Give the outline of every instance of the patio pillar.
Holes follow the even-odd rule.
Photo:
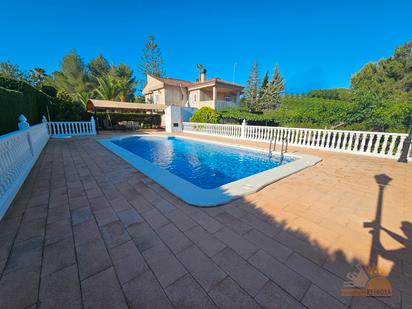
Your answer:
[[[217,100],[217,88],[215,85],[213,88],[213,101],[216,102]]]
[[[238,89],[236,92],[236,102],[235,100],[236,105],[239,105],[240,103],[240,92]]]

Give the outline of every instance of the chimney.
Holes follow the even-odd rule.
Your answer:
[[[200,77],[200,82],[202,82],[206,81],[206,69],[202,69]]]

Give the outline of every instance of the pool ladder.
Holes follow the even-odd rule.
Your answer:
[[[284,157],[284,153],[288,151],[288,139],[285,137],[283,137],[282,140],[281,149],[281,153],[280,162],[283,162]],[[276,147],[275,136],[272,136],[271,140],[270,138],[269,149],[269,158],[273,157],[272,156],[272,142],[273,144],[273,149],[274,151]]]

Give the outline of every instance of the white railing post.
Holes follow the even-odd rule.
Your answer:
[[[27,130],[30,128],[30,124],[27,122],[27,118],[22,114],[21,114],[18,119],[19,120],[18,125],[19,130]],[[34,155],[34,152],[32,143],[29,132],[27,132],[27,140],[29,147],[31,155]]]
[[[241,138],[243,139],[245,138],[246,128],[247,124],[245,118],[242,122],[241,129]]]

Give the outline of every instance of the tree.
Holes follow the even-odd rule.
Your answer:
[[[32,69],[29,72],[29,80],[33,86],[37,87],[41,87],[41,86],[46,80],[48,76],[45,70],[41,68],[37,67]]]
[[[393,56],[379,60],[378,62],[372,62],[368,63],[357,73],[351,78],[351,86],[354,98],[368,96],[377,102],[389,100],[401,101],[410,100],[412,97],[412,40],[395,49]]]
[[[283,78],[278,69],[278,65],[275,66],[272,78],[265,88],[263,92],[262,96],[259,101],[259,110],[269,110],[278,108],[281,104],[281,96],[284,91],[284,82]]]
[[[85,104],[88,98],[89,99],[91,94],[92,86],[89,80],[89,76],[87,68],[83,61],[78,54],[74,51],[73,51],[64,56],[60,67],[60,71],[53,72],[51,82],[57,89],[61,89],[66,91],[74,100],[78,100]]]
[[[246,83],[246,86],[244,92],[244,103],[248,109],[256,109],[257,105],[258,96],[259,90],[259,76],[258,65],[255,61],[252,65],[250,72],[249,77]]]
[[[90,61],[88,65],[89,72],[95,77],[101,77],[109,73],[111,66],[107,59],[100,54],[95,58],[91,60]]]
[[[151,34],[150,34],[144,48],[143,53],[141,57],[141,62],[138,67],[138,71],[142,76],[139,81],[139,85],[142,89],[144,87],[146,80],[146,75],[148,74],[153,76],[160,77],[164,75],[165,71],[163,65],[163,60],[160,49],[158,45],[155,40],[155,37]]]
[[[120,89],[118,96],[118,99],[123,102],[129,101],[133,101],[136,88],[135,88],[137,84],[134,75],[133,77],[133,72],[128,65],[124,64],[120,64],[117,66],[112,66],[110,73],[117,81],[118,86]]]
[[[116,100],[116,99],[122,90],[117,79],[108,73],[107,75],[101,77],[97,77],[98,85],[95,91],[99,98],[105,100]]]
[[[25,79],[25,73],[21,70],[17,64],[13,64],[9,61],[4,61],[6,62],[0,62],[0,75],[16,79],[21,80]]]
[[[267,70],[266,72],[263,79],[259,92],[259,97],[260,99],[263,95],[264,91],[266,88],[268,84],[269,80],[269,75]]]

